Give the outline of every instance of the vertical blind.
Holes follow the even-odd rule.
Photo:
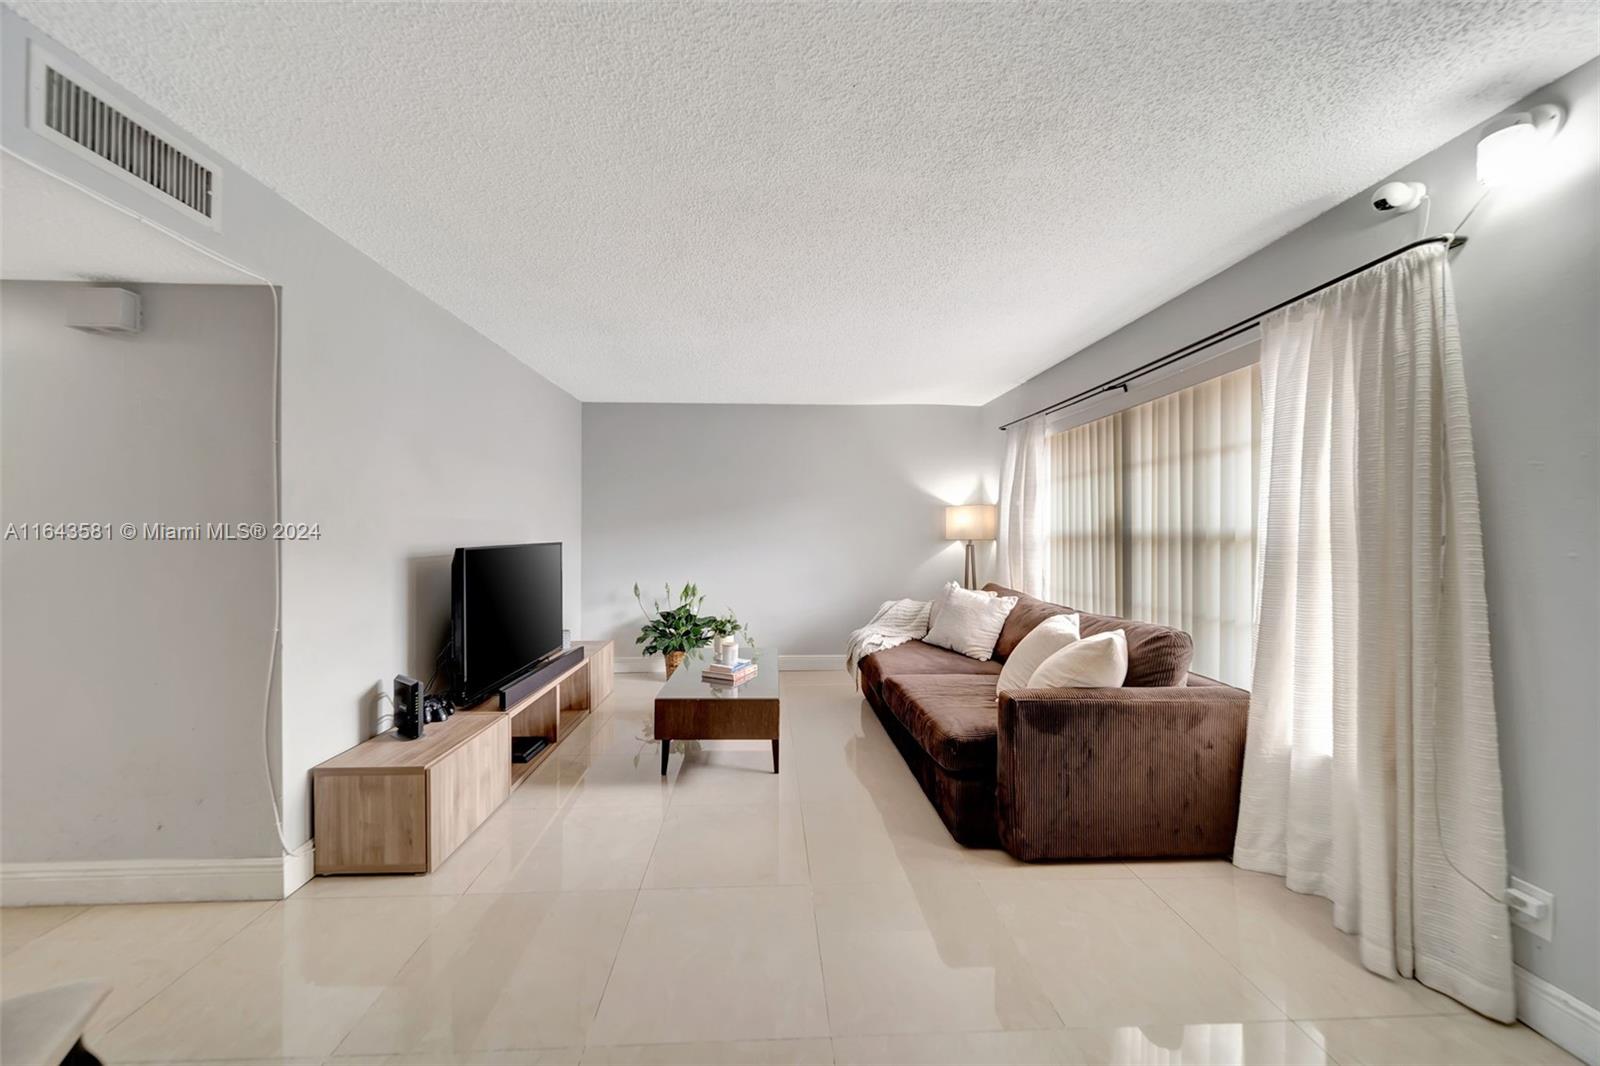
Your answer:
[[[1260,435],[1259,371],[1253,365],[1051,437],[1050,560],[1051,599],[1080,609],[1169,625],[1190,632],[1195,644],[1194,671],[1247,687],[1251,671],[1257,469]]]

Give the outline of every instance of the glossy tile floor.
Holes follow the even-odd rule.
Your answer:
[[[965,850],[952,842],[880,726],[842,675],[791,673],[784,676],[783,773],[773,776],[766,742],[690,745],[663,780],[649,726],[653,681],[621,676],[617,692],[438,872],[426,877],[317,879],[285,902],[24,909],[3,911],[5,995],[96,974],[115,983],[90,1042],[108,1062],[509,1063],[1566,1063],[1575,1061],[1528,1029],[1491,1024],[1414,982],[1388,982],[1362,970],[1350,940],[1332,929],[1328,904],[1219,862],[1021,866],[999,852]]]

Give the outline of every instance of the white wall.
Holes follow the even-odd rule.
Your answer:
[[[948,503],[993,502],[999,464],[986,454],[978,408],[927,406],[764,406],[587,404],[584,408],[584,633],[616,638],[618,655],[634,655],[640,614],[630,592],[635,581],[659,596],[662,583],[696,582],[707,594],[710,610],[734,609],[760,643],[787,655],[841,655],[845,638],[885,599],[928,595],[944,581],[962,577],[962,546],[943,540],[943,509]],[[990,550],[982,552],[985,579],[992,575]]]
[[[0,142],[4,148],[165,227],[281,287],[282,507],[284,520],[320,523],[323,539],[283,548],[282,716],[278,729],[285,826],[292,846],[309,839],[309,767],[371,735],[377,715],[375,686],[401,670],[426,677],[446,626],[449,552],[455,545],[517,541],[564,541],[567,620],[576,630],[580,611],[580,404],[564,392],[396,278],[241,170],[221,164],[221,231],[211,230],[25,128],[26,40],[36,37],[71,64],[72,53],[0,7],[0,66],[6,80],[0,99]],[[230,790],[255,789],[253,782],[235,782]]]
[[[276,851],[261,758],[273,591],[271,546],[263,542],[153,542],[115,537],[98,543],[6,539],[0,551],[5,580],[0,601],[0,728],[5,733],[0,801],[7,815],[0,855],[6,862],[260,857]],[[0,456],[0,523],[272,521],[271,396],[274,315],[270,293],[257,286],[141,286],[145,327],[137,336],[97,336],[66,328],[79,285],[9,281],[0,286]]]
[[[1527,99],[1560,103],[1570,112],[1542,178],[1491,195],[1463,229],[1470,242],[1452,257],[1478,464],[1510,861],[1514,874],[1556,893],[1556,938],[1548,945],[1516,930],[1517,963],[1590,1004],[1600,1005],[1600,779],[1600,479],[1600,316],[1600,62],[1591,62]],[[1422,214],[1382,218],[1362,194],[994,401],[985,409],[990,427],[1084,389],[1419,237]],[[1453,230],[1483,190],[1475,181],[1475,128],[1392,176],[1426,182],[1433,197],[1429,233]],[[998,455],[1004,441],[995,433],[990,445]]]

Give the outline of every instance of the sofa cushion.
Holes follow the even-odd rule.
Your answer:
[[[997,692],[1026,688],[1037,670],[1044,662],[1062,648],[1081,639],[1078,614],[1073,613],[1053,616],[1042,621],[1023,639],[1006,659],[997,684]]]
[[[979,772],[993,776],[996,767],[998,714],[995,697],[995,677],[991,675],[941,675],[921,674],[888,678],[883,685],[884,704],[930,758],[951,773]]]
[[[994,658],[1002,660],[1008,658],[1018,645],[1036,626],[1047,618],[1057,615],[1072,613],[1072,609],[1035,598],[990,582],[984,589],[1001,596],[1016,597],[1018,601],[1007,617],[994,649]]]
[[[925,643],[955,651],[979,661],[987,661],[993,658],[993,650],[1008,613],[1017,603],[1016,597],[1000,597],[986,591],[950,588],[945,591],[940,609],[923,639]],[[930,620],[935,617],[930,606]]]
[[[1079,611],[1081,636],[1086,637],[1114,629],[1123,630],[1128,642],[1128,672],[1123,687],[1180,687],[1186,684],[1193,653],[1192,639],[1186,632],[1165,626]],[[1001,659],[1010,654],[1031,629],[1046,617],[1071,611],[1068,607],[1049,603],[991,582],[986,588],[1002,596],[1016,596],[1020,601],[1011,612],[996,644],[995,657]]]
[[[909,642],[877,652],[862,659],[858,667],[863,689],[881,695],[883,683],[887,678],[906,675],[947,674],[998,675],[1002,667],[999,662],[976,660],[952,651],[932,646],[919,640]]]
[[[1035,670],[1026,687],[1031,689],[1086,688],[1121,688],[1127,672],[1127,643],[1125,633],[1118,630],[1111,630],[1086,637],[1063,647],[1049,657]]]

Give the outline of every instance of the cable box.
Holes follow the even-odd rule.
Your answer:
[[[511,755],[513,763],[526,763],[530,762],[549,745],[548,739],[543,737],[517,736],[512,738],[511,745]]]

